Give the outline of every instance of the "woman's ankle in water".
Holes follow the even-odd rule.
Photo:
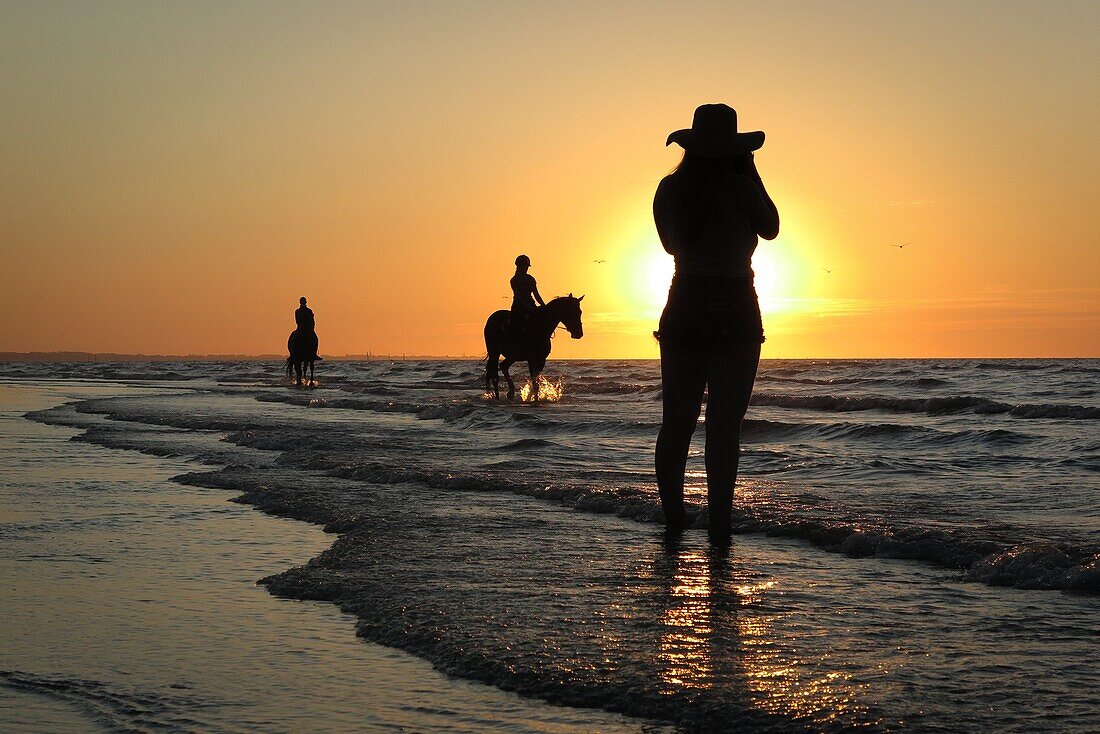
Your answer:
[[[728,523],[710,523],[708,526],[708,537],[711,543],[718,546],[727,546],[731,541],[732,530],[731,525]]]
[[[677,503],[676,505],[663,507],[663,512],[666,531],[671,532],[681,532],[692,525],[692,518],[689,517],[681,503]]]

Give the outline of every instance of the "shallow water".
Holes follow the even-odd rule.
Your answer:
[[[661,542],[649,464],[660,413],[655,362],[555,362],[549,376],[564,387],[561,401],[536,405],[485,401],[478,364],[463,362],[324,362],[317,389],[288,389],[274,364],[4,365],[3,370],[24,380],[51,374],[173,388],[171,394],[93,400],[31,415],[36,420],[86,428],[85,441],[209,463],[183,479],[192,485],[232,489],[268,512],[324,523],[344,534],[318,561],[267,581],[277,595],[330,600],[357,616],[360,636],[410,651],[451,673],[560,703],[606,708],[706,732],[747,725],[759,730],[1094,731],[1100,723],[1093,692],[1100,683],[1100,525],[1097,360],[923,361],[765,362],[746,426],[738,535],[729,553],[714,552],[695,531],[674,547]],[[692,454],[690,493],[702,510],[702,457]],[[291,561],[256,573],[281,572]]]
[[[643,728],[620,717],[547,705],[444,676],[416,657],[354,639],[354,620],[326,604],[277,600],[255,585],[255,579],[309,559],[333,541],[315,526],[267,516],[225,500],[232,495],[170,483],[169,477],[201,467],[181,458],[157,458],[68,440],[80,431],[25,421],[20,414],[78,397],[152,392],[109,385],[56,385],[0,388],[3,446],[0,477],[0,576],[6,586],[0,616],[5,641],[0,652],[0,730],[15,732],[104,731],[305,731],[562,732],[582,730],[637,732]],[[217,442],[217,436],[195,435],[189,450]]]

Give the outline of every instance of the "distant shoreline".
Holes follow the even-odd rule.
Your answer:
[[[74,351],[57,351],[53,352],[0,352],[0,363],[89,363],[130,362],[196,362],[285,361],[286,354],[198,354],[176,355],[150,354],[98,353]],[[790,358],[786,357],[764,358],[764,361],[780,360],[787,361],[820,361],[871,360],[884,361],[939,360],[949,361],[972,360],[994,361],[1007,360],[1094,360],[1100,357],[1080,356],[1006,357],[971,356],[961,357],[931,357],[808,357]],[[326,360],[341,361],[484,361],[484,355],[461,355],[367,354],[325,355]],[[619,361],[656,361],[658,357],[642,358],[605,357],[601,358],[562,358],[558,361],[614,360]]]
[[[97,353],[73,351],[58,351],[56,352],[0,352],[0,362],[94,363],[99,362],[179,362],[183,361],[202,362],[245,361],[285,361],[286,354],[197,354],[175,355],[150,354]],[[403,354],[399,355],[367,354],[350,354],[348,355],[325,355],[326,360],[361,361],[429,360],[484,360],[483,356],[450,356]]]

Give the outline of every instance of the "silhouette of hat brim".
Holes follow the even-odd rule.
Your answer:
[[[687,128],[671,132],[666,141],[666,146],[675,143],[691,154],[714,158],[730,157],[750,153],[763,147],[765,137],[764,131],[742,132],[718,136],[704,133],[695,129]]]

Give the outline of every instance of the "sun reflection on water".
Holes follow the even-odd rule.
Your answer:
[[[685,691],[723,690],[741,681],[752,704],[768,712],[824,724],[836,720],[870,722],[866,708],[855,697],[860,688],[844,673],[829,666],[823,657],[802,658],[793,644],[807,631],[779,631],[785,615],[766,611],[782,598],[779,580],[735,572],[728,554],[712,550],[682,550],[675,554],[666,586],[667,601],[659,622],[661,628],[658,653],[665,695],[679,695]]]
[[[665,664],[660,675],[663,681],[678,688],[691,688],[706,687],[710,678],[710,657],[705,648],[712,631],[711,594],[707,557],[702,552],[693,551],[680,554],[673,583],[669,593],[672,601],[661,618],[661,623],[665,628],[660,645],[660,658]]]

